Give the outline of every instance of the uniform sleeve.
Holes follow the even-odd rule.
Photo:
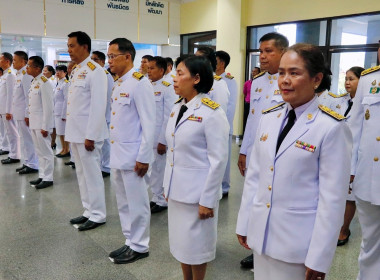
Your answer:
[[[54,117],[53,112],[54,107],[53,104],[53,90],[52,86],[50,82],[45,82],[41,88],[41,96],[43,113],[42,126],[41,126],[43,130],[48,131],[52,128],[52,121]]]
[[[179,97],[175,94],[173,86],[170,86],[166,88],[164,96],[164,116],[161,131],[158,139],[158,143],[165,145],[167,144],[166,141],[165,136],[166,128],[169,116],[174,105],[174,104],[178,98]]]
[[[253,95],[252,94],[252,89],[255,84],[254,80],[251,85],[250,92],[251,90],[250,101],[250,105],[249,112],[247,120],[243,138],[240,150],[240,154],[247,155],[250,142],[251,143],[252,143],[251,138],[253,137],[252,134],[252,130],[253,124],[252,126],[253,118],[253,114],[251,113],[253,108],[253,104],[254,102],[252,100]]]
[[[227,116],[230,127],[230,133],[232,136],[233,130],[233,121],[235,113],[237,98],[237,84],[235,80],[234,79],[229,81],[229,93],[230,93],[229,97],[228,106],[227,110],[228,114]]]
[[[111,74],[109,72],[107,75],[107,99],[106,116],[106,120],[108,124],[111,122],[111,101],[112,91],[114,83],[114,80]]]
[[[24,76],[23,74],[22,82],[23,92],[25,97],[26,103],[25,114],[25,118],[28,118],[29,116],[28,104],[29,102],[29,92],[31,85],[31,84],[33,77],[25,74]]]
[[[350,166],[352,146],[352,135],[346,123],[341,122],[332,127],[325,136],[322,143],[319,158],[319,198],[315,222],[310,244],[304,265],[314,270],[326,273],[328,271],[333,259],[340,230],[340,225],[342,225],[350,176]],[[338,171],[335,166],[339,166]]]
[[[349,123],[353,138],[353,146],[351,164],[351,175],[356,175],[356,170],[358,158],[358,153],[362,131],[364,118],[364,108],[362,104],[364,92],[363,87],[364,83],[363,78],[359,80],[359,84],[356,93],[350,115],[350,119]]]
[[[65,82],[64,81],[63,94],[64,98],[61,114],[61,119],[66,119],[67,107],[68,92],[69,88],[69,84]]]
[[[142,129],[142,138],[139,150],[136,161],[143,163],[150,163],[153,158],[153,150],[155,127],[155,122],[156,110],[154,96],[153,88],[146,78],[145,80],[140,81],[137,89],[134,98]]]
[[[89,115],[87,126],[85,134],[85,139],[91,140],[98,139],[102,138],[104,131],[105,119],[107,91],[107,78],[105,73],[102,68],[95,69],[91,78],[90,85],[90,91],[91,97]]]
[[[7,113],[11,114],[12,112],[13,94],[14,87],[15,83],[15,76],[12,74],[8,74],[6,80],[7,99],[6,104],[6,113]]]
[[[226,82],[223,80],[219,80],[221,81],[216,81],[217,86],[218,84],[217,88],[214,89],[215,92],[213,96],[213,101],[214,101],[219,104],[220,104],[220,106],[226,114],[227,116],[228,112],[227,110],[228,106],[228,102],[230,94]]]
[[[199,204],[208,208],[214,208],[219,198],[219,194],[221,190],[222,181],[228,158],[228,144],[229,128],[228,121],[224,112],[219,109],[216,111],[212,112],[209,117],[205,121],[205,135],[207,146],[207,154],[210,166],[207,178],[201,194]]]
[[[256,194],[259,185],[260,165],[259,159],[260,145],[254,145],[250,158],[249,167],[247,171],[246,177],[244,181],[244,186],[240,208],[238,215],[237,222],[236,233],[243,236],[247,236],[248,227],[249,219],[253,205],[254,198]],[[261,126],[262,119],[260,122],[258,129],[260,132]],[[256,139],[258,144],[259,140],[260,139]]]

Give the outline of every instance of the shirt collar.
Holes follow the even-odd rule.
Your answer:
[[[310,101],[294,109],[295,115],[296,113],[296,120],[300,119],[299,118],[303,113],[314,101],[317,97],[316,98],[316,94]],[[287,103],[287,111],[286,116],[288,116],[289,111],[293,109],[289,103]]]

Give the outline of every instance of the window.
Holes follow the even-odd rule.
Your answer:
[[[189,34],[181,35],[181,54],[195,54],[195,53],[199,47],[210,47],[215,50],[216,50],[216,31],[211,31],[209,32],[205,32]]]

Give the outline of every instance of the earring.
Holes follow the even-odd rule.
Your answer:
[[[318,87],[319,86],[315,86],[314,89],[317,89]]]

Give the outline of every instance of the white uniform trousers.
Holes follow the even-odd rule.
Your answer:
[[[29,167],[34,169],[38,169],[39,168],[38,163],[38,158],[36,153],[35,150],[32,137],[31,132],[29,128],[26,124],[24,120],[17,120],[17,124],[20,136],[21,136],[21,147],[23,162],[23,164]]]
[[[4,118],[5,121],[5,115],[0,115],[0,149],[4,151],[9,151],[9,145],[8,138],[5,133],[5,130],[3,118]]]
[[[166,160],[166,154],[162,155],[157,154],[157,149],[154,149],[154,153],[155,159],[153,163],[152,164],[152,171],[149,180],[149,186],[151,187],[152,193],[153,194],[152,201],[159,205],[160,206],[167,206],[167,203],[164,197],[164,192],[163,183],[164,175]]]
[[[74,163],[75,163],[74,154],[71,147],[72,147],[71,143],[69,143],[70,158],[70,161]]]
[[[380,280],[380,205],[374,205],[369,202],[360,199],[356,196],[356,202],[358,213],[359,221],[361,226],[362,232],[362,240],[360,253],[359,258],[359,274],[356,280],[365,280],[369,279],[374,280]]]
[[[105,172],[110,173],[110,150],[111,148],[110,143],[110,139],[108,138],[109,139],[105,139],[101,150],[101,171]]]
[[[54,154],[51,148],[51,136],[49,132],[47,137],[43,137],[40,129],[32,129],[31,131],[32,139],[34,144],[35,150],[37,154],[39,163],[39,177],[44,181],[53,181],[54,161]]]
[[[223,193],[225,193],[229,192],[230,186],[230,170],[231,154],[232,136],[230,133],[229,138],[229,143],[228,150],[229,148],[228,159],[227,164],[223,179],[222,184],[222,189]]]
[[[129,246],[135,251],[141,253],[149,252],[150,226],[150,211],[147,179],[148,179],[146,174],[143,178],[137,176],[136,172],[129,170],[112,169],[112,184],[115,190],[121,225],[123,233],[126,239],[125,244]]]
[[[257,280],[305,280],[306,266],[303,264],[289,263],[274,259],[266,255],[260,255],[254,252],[254,279]]]
[[[13,159],[20,159],[21,157],[20,144],[20,138],[19,136],[17,127],[15,122],[14,119],[9,120],[6,120],[5,115],[2,115],[3,123],[4,121],[5,134],[8,139],[9,143],[9,149],[10,147],[9,153],[9,157]]]
[[[82,204],[85,210],[83,216],[94,222],[101,223],[106,222],[106,213],[105,192],[104,183],[100,167],[101,148],[103,144],[103,140],[94,144],[95,148],[92,152],[85,149],[84,143],[71,143],[71,148],[74,155],[76,170],[81,198]]]

